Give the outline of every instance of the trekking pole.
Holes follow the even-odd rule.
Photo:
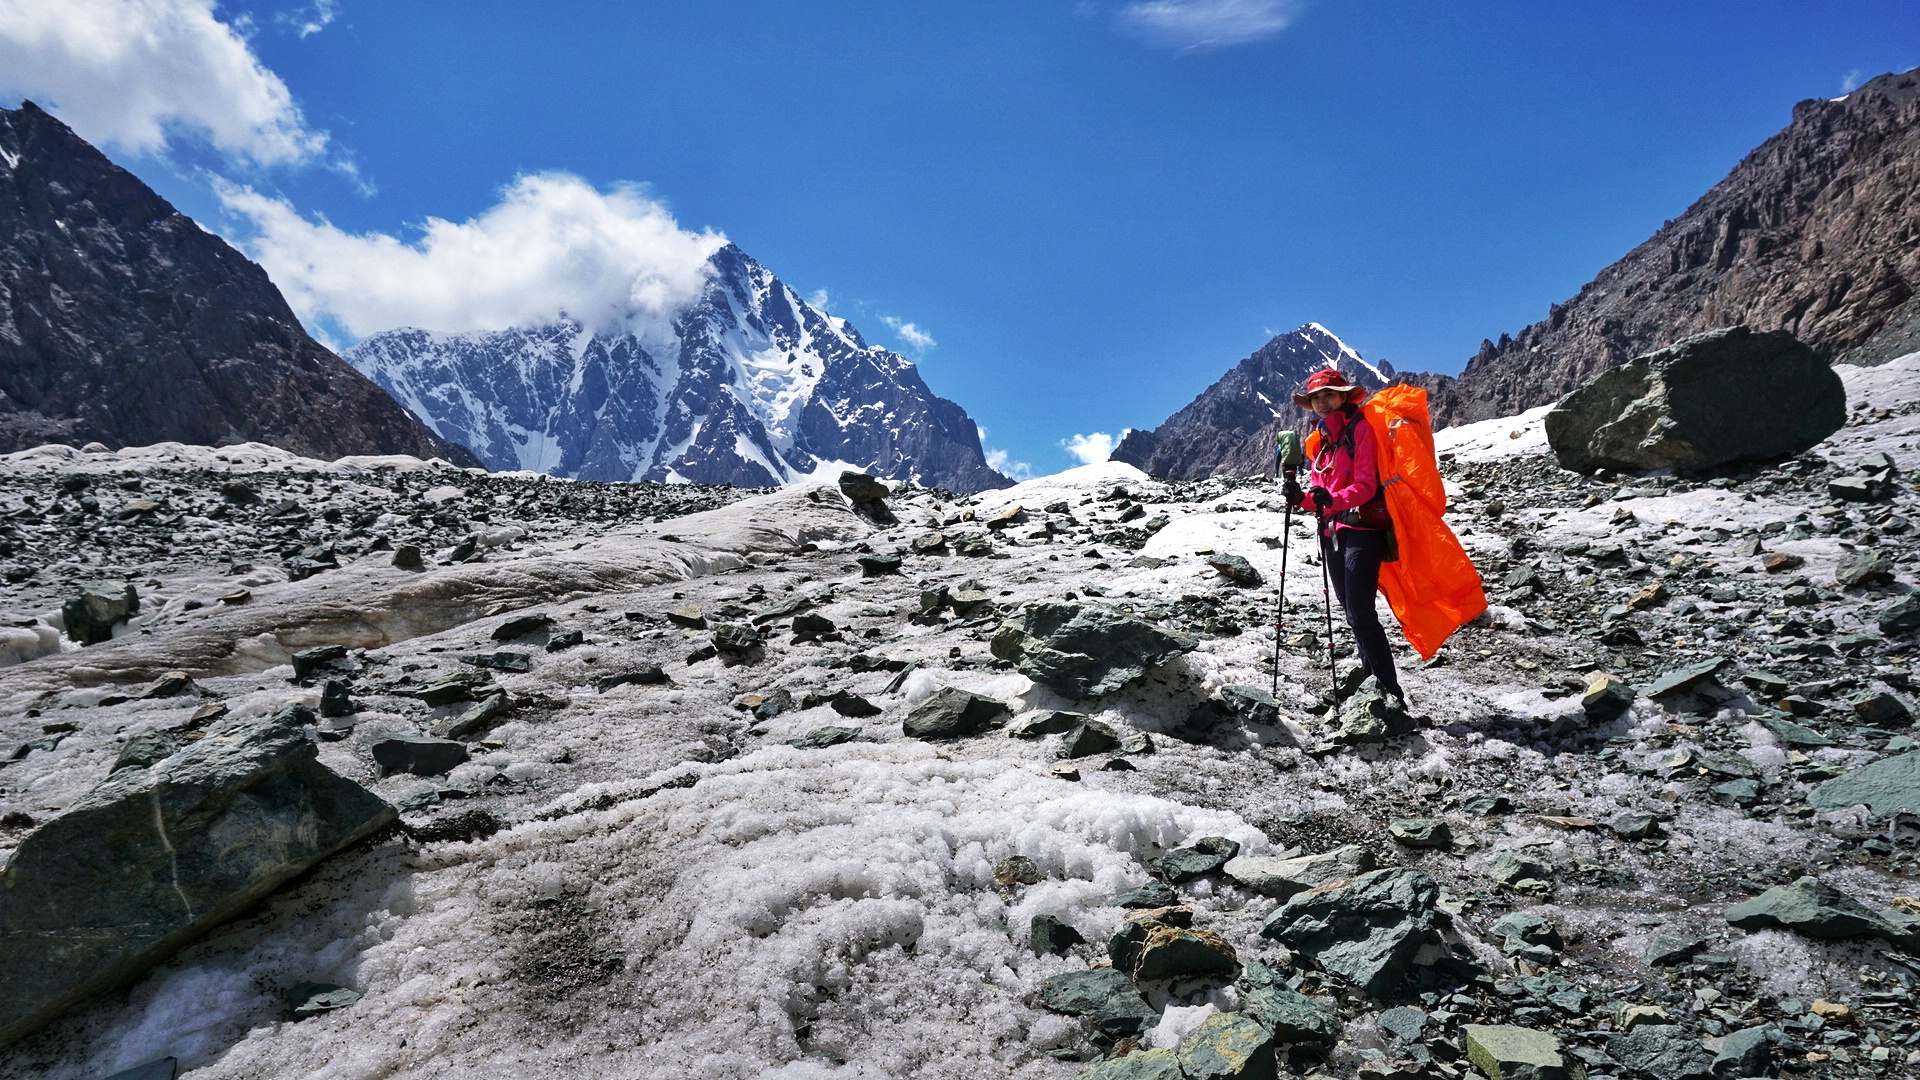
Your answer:
[[[1277,601],[1271,693],[1277,697],[1278,670],[1280,664],[1281,644],[1286,608],[1286,578],[1290,545],[1292,501],[1285,499],[1283,515],[1282,558]],[[1299,467],[1305,462],[1299,433],[1290,429],[1279,433],[1276,457],[1278,469],[1288,481],[1294,481]]]
[[[1334,550],[1334,542],[1332,534],[1323,515],[1316,511],[1317,531],[1320,540],[1323,587],[1323,609],[1325,616],[1326,646],[1333,697],[1337,708],[1340,702],[1337,668],[1334,653],[1333,621],[1331,616],[1329,556]]]

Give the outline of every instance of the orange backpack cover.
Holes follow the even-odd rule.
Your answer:
[[[1488,608],[1482,582],[1469,556],[1443,518],[1447,500],[1437,462],[1425,389],[1395,384],[1372,394],[1360,408],[1374,435],[1380,481],[1385,490],[1399,551],[1399,560],[1381,565],[1380,584],[1409,644],[1424,659],[1430,659],[1453,632]],[[1318,432],[1313,433],[1306,448],[1309,457],[1318,452]]]

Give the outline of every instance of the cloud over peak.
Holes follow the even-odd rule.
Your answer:
[[[217,189],[223,206],[250,226],[243,246],[263,264],[303,321],[328,320],[356,338],[403,325],[449,333],[550,323],[565,315],[597,329],[670,314],[698,298],[709,276],[708,258],[727,242],[722,234],[683,230],[664,207],[630,184],[602,191],[565,172],[522,175],[503,190],[499,203],[463,223],[429,217],[413,242],[382,233],[351,234],[325,221],[303,218],[288,202],[227,183]]]
[[[191,132],[230,158],[266,166],[302,164],[319,159],[328,147],[328,136],[309,128],[285,83],[261,63],[237,27],[216,17],[213,0],[0,0],[0,96],[36,98],[89,141],[140,155],[161,152],[174,133]]]
[[[1071,456],[1083,466],[1108,461],[1120,438],[1124,438],[1126,431],[1118,437],[1102,432],[1072,435],[1058,444]]]
[[[1185,51],[1199,51],[1252,43],[1277,35],[1295,21],[1304,0],[1137,0],[1122,5],[1115,22],[1122,30],[1150,44]]]

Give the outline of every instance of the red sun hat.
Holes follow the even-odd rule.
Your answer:
[[[1348,402],[1356,402],[1364,399],[1368,393],[1364,388],[1347,382],[1347,377],[1335,369],[1329,368],[1315,372],[1295,395],[1292,401],[1301,408],[1309,408],[1308,397],[1321,390],[1334,390],[1346,394]]]

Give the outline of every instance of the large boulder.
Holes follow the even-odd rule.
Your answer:
[[[1387,997],[1405,984],[1421,947],[1435,940],[1439,886],[1425,872],[1409,869],[1385,869],[1295,895],[1266,919],[1260,933],[1279,941],[1378,998]]]
[[[1605,372],[1561,399],[1544,419],[1547,438],[1562,467],[1588,474],[1603,468],[1636,472],[1660,469],[1699,473],[1740,462],[1779,459],[1803,452],[1838,430],[1845,421],[1845,392],[1839,377],[1813,350],[1784,331],[1757,332],[1743,325],[1692,336]]]
[[[1807,800],[1814,810],[1832,810],[1865,804],[1875,816],[1889,817],[1897,813],[1920,813],[1920,751],[1914,751],[1869,763],[1819,785]]]
[[[319,765],[311,736],[290,718],[279,716],[218,731],[149,766],[121,768],[21,842],[0,879],[0,1045],[12,1041],[87,997],[134,979],[215,925],[230,919],[321,860],[396,820],[394,809],[369,791]]]
[[[1326,852],[1289,858],[1240,855],[1228,861],[1222,869],[1226,875],[1241,884],[1269,896],[1285,899],[1312,888],[1352,878],[1376,869],[1377,863],[1371,851],[1359,845],[1344,845]]]
[[[1022,606],[999,626],[990,643],[993,656],[1011,662],[1027,677],[1071,699],[1088,699],[1117,691],[1155,667],[1198,646],[1197,639],[1161,629],[1156,625],[1099,605],[1032,601]]]
[[[1745,930],[1784,929],[1812,938],[1835,939],[1879,937],[1904,946],[1920,945],[1920,918],[1896,910],[1876,911],[1815,877],[1804,876],[1785,886],[1776,887],[1728,908],[1724,916],[1731,925]]]
[[[62,607],[63,624],[69,639],[83,646],[101,643],[112,639],[114,627],[141,611],[136,587],[125,581],[103,581],[90,582],[83,586],[79,596],[65,601]]]

